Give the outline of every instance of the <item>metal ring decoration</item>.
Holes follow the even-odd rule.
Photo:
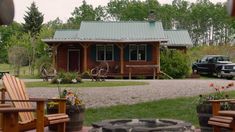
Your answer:
[[[14,14],[14,4],[13,0],[0,0],[0,25],[8,25],[12,23],[13,22]]]

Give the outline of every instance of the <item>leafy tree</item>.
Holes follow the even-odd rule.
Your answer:
[[[95,20],[98,21],[102,20],[103,21],[107,19],[108,19],[105,7],[99,6],[96,8],[95,9]]]
[[[72,17],[69,18],[68,23],[79,25],[80,25],[81,21],[94,21],[96,17],[96,12],[94,10],[92,5],[87,4],[85,0],[83,0],[83,4],[79,7],[75,7],[74,11],[72,13]]]
[[[16,34],[21,34],[22,32],[22,27],[19,23],[13,22],[11,25],[7,26],[0,26],[0,63],[8,63],[8,55],[7,57],[8,53],[7,50],[8,50],[9,44],[8,42],[12,35],[13,37]]]
[[[32,59],[32,48],[29,42],[30,36],[27,34],[25,33],[20,35],[16,34],[15,35],[10,37],[8,41],[9,48],[8,46],[7,50],[8,48],[8,57],[9,63],[13,65],[14,69],[16,75],[19,75],[20,71],[20,67],[23,65],[28,65],[28,61],[29,63]]]
[[[45,24],[46,27],[54,29],[60,28],[64,25],[63,24],[62,20],[58,19],[60,18],[58,17],[54,20],[49,21],[47,24]]]
[[[39,12],[38,8],[37,8],[35,3],[33,2],[29,8],[27,9],[30,11],[27,11],[25,16],[24,17],[25,23],[23,24],[23,28],[26,33],[29,33],[30,37],[31,35],[31,40],[30,40],[32,44],[32,53],[33,53],[32,55],[31,74],[34,74],[35,57],[36,51],[35,53],[36,45],[36,40],[38,37],[40,33],[42,26],[43,20],[44,18],[42,13],[40,12]]]

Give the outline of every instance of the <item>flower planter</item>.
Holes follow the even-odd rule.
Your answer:
[[[197,109],[196,107],[197,110],[198,118],[201,131],[201,132],[205,132],[212,131],[212,126],[208,124],[208,121],[211,116],[212,118],[212,105],[208,103],[203,103],[205,104],[201,104],[197,105]]]
[[[82,129],[83,124],[84,120],[85,106],[86,105],[81,105],[74,107],[76,106],[71,106],[67,105],[66,110],[66,115],[67,113],[70,119],[70,121],[66,123],[66,130],[67,132],[74,131],[78,131]],[[49,104],[47,104],[47,113],[49,114],[53,114],[58,113],[58,105],[54,105],[52,106]],[[49,125],[49,130],[53,131],[57,131],[57,125]]]

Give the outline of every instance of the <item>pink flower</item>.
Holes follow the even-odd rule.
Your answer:
[[[214,87],[214,84],[212,83],[208,86],[210,87]]]

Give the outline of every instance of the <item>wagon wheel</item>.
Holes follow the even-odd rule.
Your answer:
[[[56,70],[52,65],[51,63],[45,63],[41,64],[41,65],[39,70],[41,71],[39,71],[41,75],[41,76],[44,80],[48,81],[48,77],[49,78],[56,76]]]
[[[99,66],[101,70],[102,68],[103,72],[104,73],[108,73],[109,71],[109,64],[106,62],[101,62]]]
[[[100,71],[99,69],[99,75],[102,81],[104,81],[108,72],[109,72],[109,64],[106,62],[101,62],[100,66],[99,64],[100,69],[99,67]]]

